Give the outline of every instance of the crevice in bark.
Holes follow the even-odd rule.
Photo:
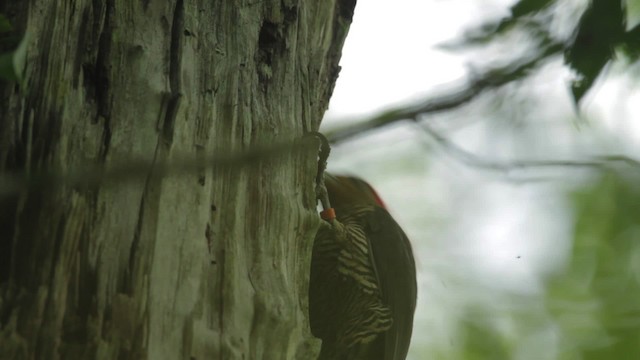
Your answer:
[[[258,57],[261,62],[269,66],[273,65],[273,56],[276,48],[281,40],[282,42],[282,36],[280,33],[278,24],[265,20],[262,24],[259,35],[259,39],[258,43],[259,49],[259,53]]]
[[[125,277],[125,281],[123,285],[124,293],[133,296],[134,277],[136,276],[135,271],[135,265],[140,243],[140,239],[144,215],[145,198],[146,198],[148,180],[144,188],[141,196],[135,229],[133,239],[130,247],[129,254],[128,268],[126,270],[125,274],[129,275]]]
[[[101,0],[92,0],[91,7],[87,6],[83,13],[79,29],[77,50],[74,68],[74,87],[78,79],[80,70],[82,71],[83,77],[83,87],[85,94],[85,98],[89,101],[97,101],[97,73],[96,68],[98,64],[98,54],[100,50],[100,43],[106,17],[104,13],[106,4]],[[97,123],[99,113],[91,120],[93,124]],[[84,57],[87,55],[88,59]]]
[[[200,162],[201,166],[198,167],[197,173],[198,183],[200,186],[204,186],[206,182],[206,168],[204,160],[207,156],[206,155],[207,142],[209,141],[212,121],[212,117],[205,115],[196,116],[195,123],[195,128],[194,143],[196,151],[196,157]],[[207,100],[214,97],[206,91],[204,96]]]
[[[99,43],[94,74],[93,85],[95,89],[97,108],[95,123],[102,121],[103,128],[102,141],[99,153],[99,158],[104,161],[109,150],[112,135],[110,113],[111,113],[110,74],[111,47],[113,31],[113,20],[115,8],[115,0],[107,0],[103,27],[99,39]]]
[[[205,236],[207,243],[210,262],[211,265],[218,265],[219,261],[218,258],[218,254],[216,251],[217,245],[213,243],[216,239],[215,233],[211,224],[216,222],[217,213],[217,208],[215,203],[211,202],[209,212],[209,216],[210,220],[206,223]]]
[[[8,282],[11,277],[12,245],[14,240],[16,227],[16,215],[18,203],[18,198],[16,195],[11,197],[2,199],[0,202],[0,281],[0,285],[1,286]],[[6,324],[8,314],[2,313],[0,316],[0,324]],[[0,286],[0,294],[4,289]]]
[[[203,160],[204,159],[206,158],[204,152],[204,147],[202,146],[196,145],[196,157],[201,165],[198,166],[197,173],[197,181],[199,185],[203,187],[206,183],[206,167]]]
[[[29,159],[25,165],[32,169],[43,165],[43,162],[47,162],[47,159],[54,158],[55,142],[60,139],[61,133],[61,125],[62,121],[61,110],[49,109],[47,116],[45,121],[38,121],[43,119],[38,119],[38,114],[33,122],[26,120],[24,126],[33,126],[32,135],[27,144],[31,143],[31,149],[27,148],[27,155]],[[51,184],[42,184],[42,187],[46,187]]]
[[[158,157],[159,146],[159,142],[157,142],[153,159],[146,177],[140,200],[137,219],[134,232],[134,236],[130,248],[128,266],[125,272],[129,276],[125,276],[125,280],[123,284],[124,291],[123,292],[133,297],[134,289],[133,290],[136,275],[135,270],[136,261],[138,258],[138,252],[140,248],[140,240],[144,216],[145,201],[148,195],[151,180]]]
[[[115,0],[107,0],[103,27],[99,37],[99,42],[94,74],[93,85],[95,87],[97,104],[97,115],[108,119],[110,116],[110,103],[109,99],[110,81],[110,74],[111,46],[113,31],[113,14],[115,10]]]
[[[298,18],[298,6],[281,3],[280,6],[281,15],[274,19],[268,17],[263,20],[258,37],[258,50],[256,53],[256,62],[258,77],[263,90],[265,90],[274,73],[275,61],[277,59],[287,58],[282,55],[287,48],[287,34],[290,25],[296,22]],[[271,10],[266,11],[271,12]]]
[[[144,0],[142,1],[143,5],[143,8],[145,12],[146,12],[146,11],[148,8],[150,1],[151,0]]]
[[[170,146],[172,143],[174,134],[175,122],[179,107],[182,95],[181,82],[182,54],[182,39],[184,35],[184,5],[183,0],[177,0],[174,12],[171,29],[171,39],[169,59],[169,69],[170,91],[169,97],[167,101],[165,117],[163,122],[162,133],[164,141]]]
[[[298,13],[299,7],[295,4],[290,6],[286,4],[285,5],[283,1],[282,7],[284,16],[284,21],[286,25],[287,26],[296,22],[298,18]]]
[[[79,81],[81,67],[82,67],[86,64],[83,64],[83,59],[85,54],[88,50],[90,38],[89,34],[91,30],[88,25],[90,20],[89,16],[90,14],[90,10],[88,6],[82,12],[81,20],[79,28],[76,52],[73,69],[73,87],[77,90]],[[87,82],[85,78],[85,86]]]
[[[258,50],[256,54],[256,59],[257,71],[260,82],[264,90],[273,76],[274,59],[280,56],[286,47],[285,33],[288,23],[285,11],[285,21],[282,23],[273,22],[268,19],[263,20],[260,30],[258,40]],[[298,14],[296,9],[295,14]]]
[[[213,232],[211,228],[211,223],[207,222],[205,230],[205,238],[207,243],[207,247],[211,265],[216,265],[217,263],[212,252],[213,240]]]

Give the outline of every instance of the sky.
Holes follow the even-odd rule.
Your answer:
[[[488,172],[463,164],[436,145],[432,139],[408,124],[398,124],[334,147],[329,165],[331,171],[357,175],[372,183],[412,241],[418,267],[419,296],[410,359],[419,359],[441,344],[455,348],[456,321],[465,316],[461,312],[466,305],[481,303],[485,308],[508,304],[510,296],[541,297],[545,277],[561,268],[570,254],[571,212],[564,188],[551,180],[533,181],[542,171],[505,173]],[[441,45],[454,40],[466,30],[487,20],[506,16],[512,1],[494,0],[409,0],[393,1],[370,0],[358,2],[352,25],[343,50],[342,69],[321,130],[364,118],[386,108],[437,94],[462,84],[479,58],[491,60],[506,55],[494,49],[485,54],[448,52]],[[428,120],[441,129],[460,123],[456,130],[446,133],[452,141],[474,154],[496,160],[566,157],[607,149],[637,151],[640,129],[617,120],[634,118],[632,102],[621,94],[640,100],[638,93],[624,77],[611,76],[607,83],[597,85],[598,99],[585,98],[585,112],[602,122],[590,123],[591,131],[576,131],[575,114],[568,87],[570,74],[560,61],[548,63],[526,89],[518,89],[504,97],[508,100],[528,99],[525,106],[511,106],[480,99],[477,108],[471,105],[460,111],[435,115]],[[555,358],[554,349],[547,346],[553,330],[524,339],[517,359],[543,360]],[[503,118],[524,119],[518,126],[486,122],[488,107]],[[578,172],[570,174],[575,182],[584,181],[587,175]],[[518,52],[518,38],[511,48]],[[559,175],[546,171],[551,179]]]
[[[491,0],[472,1],[468,0],[401,0],[392,2],[377,0],[359,2],[356,6],[354,20],[346,40],[341,61],[342,70],[325,120],[328,127],[333,119],[370,113],[390,105],[424,96],[428,92],[462,79],[465,74],[465,57],[435,48],[440,44],[453,39],[462,34],[468,25],[478,24],[480,20],[507,15],[509,1]]]

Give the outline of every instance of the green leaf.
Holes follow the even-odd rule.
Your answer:
[[[640,23],[626,33],[623,40],[623,50],[627,56],[629,56],[633,62],[634,61],[637,60],[640,55]]]
[[[517,18],[525,16],[535,12],[539,12],[551,4],[549,3],[555,2],[555,0],[521,0],[513,5],[511,9],[512,17]]]
[[[10,52],[8,53],[0,54],[0,78],[11,81],[17,81],[18,78],[13,65],[13,60],[14,52]]]
[[[4,15],[0,14],[0,33],[3,33],[8,32],[12,30],[12,27],[9,21]]]
[[[593,84],[606,64],[612,59],[615,46],[621,43],[625,35],[626,18],[625,9],[621,0],[592,0],[591,4],[583,14],[579,22],[573,42],[565,53],[565,62],[577,72],[577,78],[572,84],[572,90],[576,106]]]
[[[0,54],[0,78],[11,81],[17,81],[22,83],[24,73],[26,66],[26,51],[29,37],[27,33],[23,38],[17,48],[11,52]]]
[[[549,307],[559,323],[562,331],[566,358],[599,359],[636,359],[640,351],[640,216],[640,189],[637,178],[627,173],[607,172],[594,184],[574,195],[575,221],[572,257],[568,269],[549,285]]]

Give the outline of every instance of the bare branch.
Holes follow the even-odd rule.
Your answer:
[[[120,182],[145,179],[151,170],[155,176],[166,176],[196,173],[204,169],[241,167],[251,165],[263,160],[272,159],[280,155],[302,150],[305,146],[317,145],[317,140],[308,137],[304,137],[299,140],[266,146],[255,147],[243,152],[231,153],[201,157],[194,155],[172,156],[173,160],[159,162],[151,158],[147,160],[134,159],[118,164],[111,165],[107,168],[102,164],[89,165],[69,171],[64,171],[57,169],[46,169],[26,172],[0,173],[0,199],[26,191],[33,190],[48,190],[61,186],[95,188],[105,183]]]
[[[522,78],[549,58],[561,53],[564,48],[564,43],[556,42],[547,46],[534,56],[528,57],[503,67],[492,69],[474,77],[467,85],[450,93],[420,101],[410,105],[398,107],[381,113],[373,117],[359,121],[347,126],[325,132],[332,143],[339,143],[372,130],[380,128],[399,121],[416,119],[418,116],[433,113],[454,109],[471,101],[481,94],[489,90],[501,87],[514,81]]]
[[[417,126],[430,136],[433,139],[449,154],[456,159],[467,165],[491,171],[502,172],[508,173],[514,171],[533,168],[556,168],[560,167],[569,168],[585,168],[608,169],[617,164],[623,164],[635,167],[640,169],[640,161],[623,155],[613,155],[599,156],[584,160],[565,159],[559,160],[523,160],[501,161],[485,158],[472,153],[464,149],[442,135],[425,122],[416,122]]]

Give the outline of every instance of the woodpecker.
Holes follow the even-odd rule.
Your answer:
[[[309,300],[309,315],[312,334],[323,340],[319,360],[402,360],[406,358],[410,342],[417,296],[416,273],[415,264],[410,243],[406,235],[386,209],[382,200],[368,183],[355,177],[333,176],[320,170],[322,192],[326,191],[324,198],[319,193],[324,209],[322,213],[323,221],[316,235],[313,247],[310,277]]]

